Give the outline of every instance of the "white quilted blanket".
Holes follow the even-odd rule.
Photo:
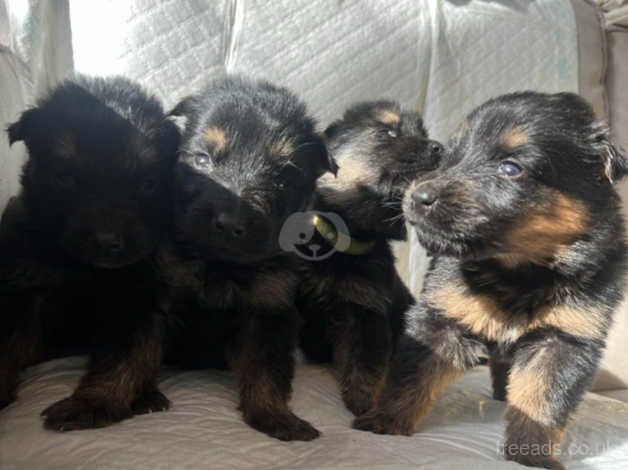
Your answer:
[[[170,411],[140,416],[105,429],[73,432],[63,434],[44,431],[38,413],[49,404],[69,394],[78,381],[84,361],[77,357],[50,362],[29,370],[23,378],[19,400],[0,413],[0,466],[3,470],[24,469],[127,469],[142,470],[165,469],[248,469],[381,468],[476,469],[519,468],[514,464],[501,461],[498,452],[503,426],[500,418],[504,405],[490,398],[487,370],[480,368],[452,387],[440,401],[420,432],[411,437],[379,436],[350,429],[351,415],[343,406],[335,381],[325,368],[301,365],[295,379],[292,406],[299,415],[313,423],[324,434],[316,441],[283,443],[256,432],[245,425],[236,409],[236,386],[231,374],[212,370],[179,373],[167,372],[162,375],[161,388],[174,403]],[[572,469],[602,469],[625,470],[628,466],[628,405],[591,394],[580,407],[568,430],[564,458]]]

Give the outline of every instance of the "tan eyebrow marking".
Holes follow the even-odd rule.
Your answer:
[[[399,123],[401,119],[400,115],[396,112],[391,110],[379,110],[376,114],[376,119],[380,122],[384,124],[391,125],[395,125]]]
[[[508,148],[512,149],[523,145],[528,142],[529,137],[526,131],[523,127],[518,126],[505,131],[501,134],[500,141]]]
[[[210,126],[203,130],[203,137],[205,141],[214,146],[214,150],[218,152],[224,150],[227,142],[226,134],[224,130],[218,127],[214,126]]]
[[[270,151],[272,155],[280,158],[281,159],[286,159],[291,157],[294,152],[294,145],[291,139],[285,137],[281,137],[273,142],[270,147]]]

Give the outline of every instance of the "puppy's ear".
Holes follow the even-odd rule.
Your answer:
[[[169,114],[165,119],[174,125],[180,135],[183,135],[185,131],[188,124],[188,119],[186,115],[181,115]]]
[[[628,172],[628,160],[624,151],[618,146],[613,143],[611,139],[609,127],[604,122],[595,122],[592,126],[589,138],[590,143],[601,160],[603,166],[604,176],[612,183],[622,179]]]
[[[338,167],[332,155],[328,149],[324,138],[317,136],[315,140],[307,144],[306,150],[315,163],[317,178],[330,171],[332,174],[336,175]]]
[[[171,118],[171,116],[166,116],[159,130],[158,138],[160,147],[169,158],[173,161],[175,161],[178,155],[178,151],[181,139],[181,133],[176,123]]]
[[[341,128],[341,121],[335,121],[327,127],[327,128],[324,132],[324,138],[325,140],[329,140],[337,137],[340,132]]]
[[[176,105],[168,114],[167,119],[175,125],[181,135],[184,134],[190,123],[191,116],[195,106],[196,101],[194,97],[190,96],[185,98]]]
[[[40,111],[36,108],[33,108],[23,112],[19,120],[9,125],[7,131],[10,145],[18,141],[27,141],[35,135],[38,131],[38,116]]]

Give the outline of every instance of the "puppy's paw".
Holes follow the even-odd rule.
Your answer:
[[[347,408],[356,416],[362,415],[374,406],[373,399],[373,391],[357,387],[353,387],[343,391],[342,396],[344,402]]]
[[[408,436],[412,435],[414,431],[413,427],[408,423],[397,419],[385,413],[375,409],[374,409],[356,418],[353,423],[353,428],[364,431],[368,431],[378,434],[403,435]]]
[[[131,409],[118,408],[109,406],[105,406],[104,402],[96,402],[78,397],[71,396],[53,404],[44,410],[41,414],[44,418],[44,427],[51,430],[60,431],[68,431],[104,427],[120,421],[133,415]]]
[[[0,372],[0,410],[4,408],[16,400],[15,387],[12,387],[7,384],[7,380],[5,380],[4,376]]]
[[[494,388],[493,393],[493,399],[499,401],[506,401],[507,396],[506,389],[504,388]]]
[[[14,401],[14,399],[6,399],[0,398],[0,410],[4,409],[6,407]]]
[[[145,414],[147,413],[164,411],[169,409],[171,402],[164,394],[157,389],[153,389],[145,392],[133,402],[132,407],[133,414]]]
[[[288,411],[275,414],[269,413],[261,414],[245,417],[245,421],[255,429],[275,438],[284,441],[291,441],[295,440],[304,441],[310,441],[320,436],[320,432],[313,427],[310,423],[297,417],[294,413]]]
[[[13,393],[9,392],[4,392],[0,391],[0,410],[6,407],[14,401],[15,401],[16,397],[17,396]]]

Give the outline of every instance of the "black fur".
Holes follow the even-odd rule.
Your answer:
[[[408,312],[406,337],[394,360],[386,389],[377,408],[356,420],[356,427],[377,432],[410,434],[430,407],[433,397],[451,380],[490,354],[496,395],[507,400],[505,457],[526,465],[563,468],[552,453],[561,438],[567,420],[594,377],[613,313],[623,297],[625,262],[624,232],[618,197],[612,184],[626,173],[626,158],[609,140],[607,130],[596,121],[589,105],[577,95],[565,93],[550,95],[526,92],[494,98],[471,113],[451,143],[451,151],[439,174],[429,181],[416,183],[408,192],[403,207],[420,240],[435,256],[428,273],[420,303]]]
[[[176,127],[167,120],[158,101],[144,92],[138,85],[121,78],[104,79],[80,77],[61,84],[8,128],[10,142],[24,141],[30,157],[23,170],[21,194],[10,201],[0,225],[0,305],[2,328],[0,335],[0,402],[5,405],[14,400],[19,372],[28,365],[61,354],[87,351],[90,355],[88,370],[72,396],[44,410],[46,427],[59,431],[104,426],[138,412],[166,408],[169,402],[156,388],[155,382],[161,356],[160,332],[155,293],[157,286],[151,263],[152,255],[169,230],[171,213],[171,181],[179,138]]]
[[[287,404],[291,390],[298,323],[294,300],[297,280],[291,255],[281,250],[278,240],[282,224],[294,212],[304,210],[310,203],[317,176],[335,167],[303,104],[288,90],[268,83],[230,77],[215,82],[202,93],[184,100],[172,113],[183,129],[183,139],[176,176],[176,236],[172,245],[162,253],[162,272],[173,288],[169,300],[172,322],[169,362],[184,367],[231,366],[238,377],[240,389],[240,408],[246,422],[256,429],[281,440],[311,440],[319,435],[318,431],[292,413]]]
[[[359,415],[371,407],[383,382],[394,343],[403,329],[403,314],[414,300],[396,272],[390,241],[405,238],[405,226],[401,210],[401,199],[410,182],[422,174],[436,169],[443,149],[439,143],[428,140],[420,116],[413,112],[402,112],[397,102],[378,101],[356,105],[347,110],[343,118],[332,124],[326,131],[328,147],[339,168],[336,176],[325,176],[319,180],[313,209],[325,213],[334,212],[345,222],[352,237],[373,243],[366,253],[356,255],[337,251],[327,258],[303,262],[297,305],[305,320],[301,333],[301,345],[308,359],[332,361],[339,374],[344,402],[353,413]],[[331,243],[314,230],[309,246],[325,246]]]

